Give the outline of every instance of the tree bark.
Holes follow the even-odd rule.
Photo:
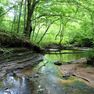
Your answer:
[[[32,24],[31,20],[36,6],[39,1],[37,0],[32,0],[34,1],[31,0],[27,0],[27,21],[25,31],[24,33],[29,37],[30,37],[32,30]]]

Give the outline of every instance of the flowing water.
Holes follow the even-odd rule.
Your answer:
[[[3,83],[3,86],[1,90],[0,89],[0,94],[31,94],[30,83],[29,85],[29,80],[25,77],[24,76],[20,78],[19,77],[15,77],[12,73],[10,73],[6,75],[5,80],[4,78],[2,85]]]
[[[44,60],[37,65],[33,70],[29,67],[25,69],[21,70],[21,73],[25,75],[26,76],[19,77],[12,75],[7,74],[4,80],[2,81],[0,81],[0,85],[1,89],[0,90],[0,94],[94,94],[94,88],[89,86],[80,79],[72,76],[67,79],[63,78],[63,74],[60,71],[59,67],[55,65],[54,66],[54,61],[61,61],[63,65],[63,63],[79,59],[85,57],[89,57],[93,55],[94,53],[94,51],[92,50],[83,51],[75,50],[63,50],[62,52],[54,53],[44,55]],[[31,87],[33,87],[33,89],[31,92]],[[29,79],[27,77],[28,75]]]

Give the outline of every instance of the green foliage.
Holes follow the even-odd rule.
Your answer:
[[[94,46],[94,0],[88,1],[90,0],[50,0],[44,1],[46,0],[40,0],[35,9],[31,21],[32,19],[32,24],[33,30],[31,34],[31,41],[37,44],[40,41],[39,45],[46,45],[52,43],[56,43],[71,44],[75,46],[86,46],[90,47]],[[7,7],[9,8],[11,4],[15,5],[15,7],[10,10],[12,11],[10,11],[0,18],[0,29],[2,29],[6,31],[15,32],[13,33],[17,32],[18,24],[19,10],[20,5],[19,4],[19,0],[15,0],[12,2],[9,0],[1,0],[0,5],[2,5],[0,8],[0,14],[1,14],[7,11]],[[22,14],[20,22],[20,30],[19,34],[22,34],[24,30],[24,13],[25,15],[24,8],[25,6],[23,2],[22,10]],[[16,3],[13,3],[14,2]],[[26,21],[26,18],[25,19]],[[26,25],[26,22],[25,23]]]
[[[4,9],[1,5],[0,10],[0,16],[4,11]],[[0,25],[4,23],[3,22],[4,16],[2,17],[0,17]]]

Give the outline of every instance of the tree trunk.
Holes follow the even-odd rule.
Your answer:
[[[27,10],[28,10],[27,15],[27,21],[25,31],[24,33],[29,37],[30,37],[32,30],[32,21],[31,21],[35,7],[36,7],[36,4],[40,1],[35,0],[31,1],[32,0],[27,0],[27,4],[28,2],[27,7],[28,7]]]

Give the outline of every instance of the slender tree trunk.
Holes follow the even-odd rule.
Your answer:
[[[27,21],[25,30],[25,34],[29,37],[30,37],[32,30],[32,20],[31,22],[33,14],[37,3],[38,3],[38,0],[27,0],[27,8],[28,6],[27,11]]]
[[[26,0],[24,2],[24,31],[25,33],[26,21],[26,3],[27,5]]]
[[[17,33],[19,33],[20,29],[20,21],[22,13],[22,8],[23,0],[21,2],[19,14],[18,25]]]

